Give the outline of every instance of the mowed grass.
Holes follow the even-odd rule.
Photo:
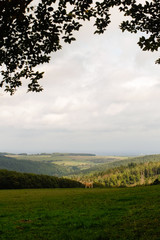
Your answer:
[[[123,239],[121,240],[143,239],[147,240],[152,239],[160,240],[160,186],[150,186],[146,187],[105,189],[43,189],[21,190],[0,190],[0,239],[5,240],[5,239],[10,240],[16,239],[17,240],[72,240],[103,240],[112,239],[116,240]]]

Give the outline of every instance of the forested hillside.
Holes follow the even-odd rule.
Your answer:
[[[4,170],[0,170],[0,189],[12,189],[39,188],[80,188],[84,187],[82,183],[73,180],[44,175],[40,175],[24,173],[21,173],[13,171]]]
[[[160,160],[160,154],[155,154],[157,155],[149,155],[133,157],[128,157],[127,159],[125,156],[123,160],[123,158],[118,160],[118,162],[116,158],[109,162],[100,164],[98,165],[85,170],[81,171],[81,174],[85,175],[92,174],[103,171],[109,169],[116,168],[114,167],[126,166],[131,163],[139,164],[140,163],[157,162],[159,162]]]
[[[93,186],[104,187],[122,187],[127,186],[146,185],[158,183],[159,183],[160,179],[160,162],[148,162],[144,163],[139,163],[141,164],[131,163],[127,165],[129,166],[122,166],[106,170],[101,172],[97,172],[93,174],[77,176],[73,176],[72,179],[83,182],[88,182],[93,183]]]
[[[134,157],[103,156],[96,156],[93,154],[55,153],[49,154],[45,153],[39,154],[33,154],[29,155],[25,153],[14,155],[15,154],[0,153],[0,169],[5,169],[13,171],[38,174],[42,174],[61,177],[64,176],[68,178],[83,182],[89,182],[94,183],[94,186],[104,186],[108,187],[117,186],[132,186],[144,184],[149,184],[153,182],[159,176],[160,160],[160,155],[150,155]]]
[[[57,176],[61,177],[62,176],[70,174],[68,173],[72,173],[75,171],[71,168],[73,167],[66,167],[62,166],[52,163],[36,161],[24,160],[19,160],[12,158],[6,156],[0,155],[0,169],[6,169],[8,170],[22,172],[40,174],[45,174],[53,176]]]

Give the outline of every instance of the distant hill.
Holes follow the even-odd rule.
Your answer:
[[[61,156],[96,156],[96,154],[84,153],[50,153],[52,154],[45,153],[41,153],[39,154],[34,154],[37,155],[46,155]],[[20,155],[25,155],[23,153]]]
[[[131,163],[135,163],[137,164],[142,163],[155,162],[159,162],[160,160],[160,154],[156,154],[154,155],[149,155],[134,157],[130,157],[120,160],[117,161],[116,158],[111,161],[107,163],[103,163],[95,166],[88,169],[82,170],[81,172],[77,172],[77,174],[81,174],[86,175],[92,174],[98,172],[105,171],[105,170],[113,168],[122,166],[126,166]]]
[[[4,156],[9,157],[18,160],[27,160],[37,162],[41,162],[59,165],[60,166],[66,167],[69,171],[68,173],[77,173],[81,171],[81,170],[88,169],[92,167],[97,165],[101,165],[102,163],[106,163],[116,161],[124,160],[125,157],[111,156],[96,156],[93,154],[83,154],[75,153],[77,154],[71,153],[59,153],[49,154],[45,153],[37,154],[30,154],[23,153],[19,154],[13,154],[15,155],[9,154],[8,154]]]
[[[72,167],[66,167],[58,165],[53,163],[43,162],[34,161],[26,160],[19,160],[9,157],[1,155],[0,156],[0,169],[5,169],[14,171],[30,173],[41,174],[45,174],[53,176],[57,176],[62,177],[60,176],[65,176],[71,173],[74,173],[74,169],[73,171]]]
[[[0,153],[0,169],[5,169],[13,171],[48,175],[61,177],[64,176],[73,176],[73,175],[78,177],[89,176],[94,174],[98,174],[105,171],[122,166],[127,166],[132,163],[136,164],[152,162],[160,162],[160,154],[134,157],[105,156],[95,156],[94,154],[72,153],[55,153],[49,154],[45,153],[37,154],[32,154],[30,155],[26,153],[16,154],[4,153]]]

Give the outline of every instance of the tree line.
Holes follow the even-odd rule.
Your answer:
[[[2,170],[0,170],[0,189],[19,189],[38,188],[83,188],[84,186],[83,184],[74,180],[63,178],[53,177],[55,176],[42,175],[26,173],[22,173],[14,171]]]

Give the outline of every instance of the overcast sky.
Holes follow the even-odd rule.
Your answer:
[[[26,93],[26,87],[25,86],[18,90],[13,97],[0,90],[0,152],[4,151],[16,153],[27,152],[27,153],[56,152],[85,152],[111,155],[160,153],[160,66],[155,64],[155,60],[159,57],[159,53],[142,52],[137,44],[138,36],[128,33],[122,33],[118,28],[121,17],[114,9],[112,23],[106,32],[101,36],[93,34],[94,30],[91,23],[87,23],[76,36],[78,40],[71,45],[64,45],[62,50],[53,55],[50,63],[38,68],[46,73],[41,83],[45,90],[41,93]]]

